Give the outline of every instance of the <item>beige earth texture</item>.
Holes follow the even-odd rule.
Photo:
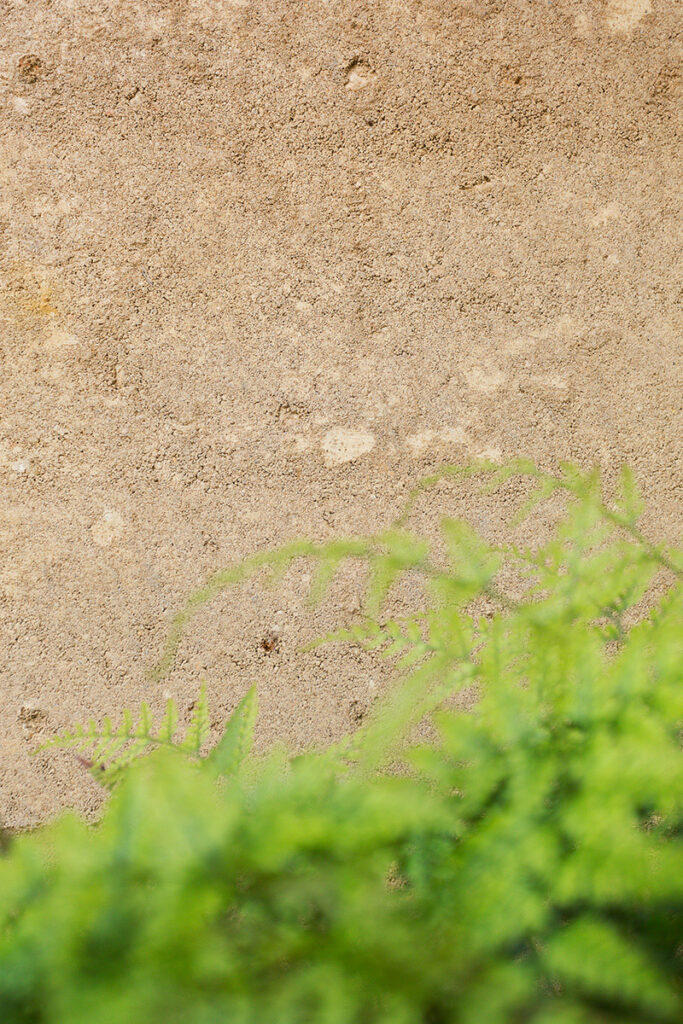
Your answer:
[[[148,702],[156,715],[173,696],[185,721],[205,680],[216,730],[253,682],[260,692],[259,746],[280,740],[295,748],[332,740],[361,720],[391,672],[369,654],[338,645],[301,652],[307,640],[359,614],[361,581],[347,571],[316,610],[305,603],[311,570],[301,563],[271,590],[258,578],[220,595],[189,622],[175,660],[164,678],[151,678],[175,612],[214,571],[247,555],[304,535],[315,540],[380,529],[397,514],[414,482],[443,463],[528,456],[550,470],[564,460],[600,465],[610,481],[624,461],[632,466],[648,503],[643,527],[654,540],[680,536],[683,424],[681,374],[683,7],[675,0],[71,0],[0,0],[0,819],[10,827],[28,826],[70,806],[94,815],[102,792],[73,753],[31,752],[61,728]],[[498,536],[521,488],[486,497],[448,483],[421,497],[414,525],[430,530],[444,512],[467,516],[488,536]]]

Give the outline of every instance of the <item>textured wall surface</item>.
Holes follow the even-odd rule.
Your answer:
[[[210,572],[239,556],[303,533],[319,538],[387,523],[418,476],[446,460],[527,455],[549,468],[568,458],[614,470],[631,462],[651,506],[647,526],[654,537],[681,532],[681,128],[683,117],[681,6],[670,0],[167,0],[30,0],[0,0],[0,816],[12,825],[36,821],[67,803],[92,810],[99,798],[85,771],[69,756],[28,758],[32,744],[61,726],[148,700],[157,711],[171,693],[186,713],[204,677],[219,722],[253,680],[261,691],[260,741],[315,742],[336,736],[358,718],[387,674],[364,655],[335,649],[300,655],[301,642],[357,608],[357,585],[345,578],[315,615],[304,608],[305,572],[292,573],[280,591],[263,594],[257,585],[219,599],[194,620],[170,676],[153,684],[144,675],[161,649],[171,615]],[[482,502],[461,495],[457,508],[494,533],[513,494]],[[423,499],[420,515],[428,525],[453,502],[442,490]],[[279,643],[261,643],[275,629]]]

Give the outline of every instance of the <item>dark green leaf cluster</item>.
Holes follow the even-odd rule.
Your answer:
[[[548,543],[533,551],[492,547],[462,522],[444,521],[441,546],[432,547],[406,530],[407,516],[382,536],[319,547],[303,543],[216,576],[179,615],[165,665],[189,616],[220,590],[267,566],[279,572],[297,557],[315,561],[321,591],[345,559],[359,559],[369,566],[368,622],[332,638],[364,644],[396,660],[399,679],[359,731],[328,750],[292,758],[280,749],[258,757],[250,753],[256,698],[248,693],[208,756],[208,712],[202,695],[187,736],[178,739],[174,707],[156,730],[146,709],[120,726],[91,724],[54,741],[88,756],[94,773],[115,789],[101,821],[92,827],[71,816],[14,840],[0,861],[0,1021],[9,1024],[455,1024],[678,1024],[683,1017],[683,600],[681,552],[653,545],[639,531],[640,502],[628,473],[612,503],[605,500],[598,477],[566,466],[557,478],[520,463],[506,468],[476,467],[493,486],[520,472],[538,483],[527,508],[559,493],[568,496],[566,512]],[[430,601],[406,620],[381,621],[383,600],[405,573],[423,575]],[[450,698],[464,686],[476,686],[477,706],[467,715],[450,707]],[[411,741],[411,728],[427,717],[430,742]],[[448,468],[439,477],[473,472]]]

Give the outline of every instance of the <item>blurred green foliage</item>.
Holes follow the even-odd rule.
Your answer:
[[[520,473],[537,481],[530,505],[558,494],[567,496],[566,511],[549,542],[534,552],[490,546],[463,522],[444,521],[440,547],[410,535],[406,516],[382,536],[321,546],[299,544],[219,574],[181,612],[164,662],[168,664],[187,618],[221,589],[268,565],[277,572],[301,556],[317,563],[319,592],[347,557],[369,565],[368,622],[333,636],[377,649],[397,660],[399,680],[357,732],[327,750],[291,758],[279,748],[259,757],[250,752],[256,695],[247,694],[208,757],[206,702],[200,699],[187,736],[179,738],[172,705],[158,730],[144,707],[138,719],[77,729],[54,742],[89,755],[93,773],[114,790],[101,821],[92,827],[72,815],[13,840],[0,860],[0,1020],[5,1024],[453,1024],[677,1023],[683,1019],[683,768],[681,754],[683,711],[683,560],[680,552],[653,545],[639,533],[640,502],[629,474],[608,503],[598,477],[566,466],[556,478],[519,463],[503,468],[475,467],[493,487]],[[405,573],[423,575],[431,601],[419,614],[402,621],[381,622],[383,598]],[[474,685],[480,696],[471,714],[449,709],[449,696]],[[412,743],[410,729],[427,716],[433,725],[430,742]],[[446,468],[438,477],[475,472]]]

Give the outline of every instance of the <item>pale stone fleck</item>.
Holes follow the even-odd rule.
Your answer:
[[[124,521],[122,516],[117,511],[107,510],[103,514],[91,527],[91,532],[94,543],[98,546],[103,547],[108,547],[122,536],[124,529]]]
[[[478,452],[476,458],[479,459],[491,462],[500,463],[502,460],[502,453],[500,449],[496,447],[488,447]]]
[[[620,34],[630,34],[645,15],[650,12],[652,7],[651,0],[609,0],[606,17],[607,24],[612,32]]]
[[[321,444],[325,465],[329,468],[353,461],[370,452],[375,447],[375,439],[373,433],[338,427],[330,430],[325,434]]]
[[[621,216],[620,207],[617,202],[613,201],[598,210],[591,222],[593,227],[601,227],[614,220],[618,220]]]
[[[53,351],[65,348],[73,347],[79,344],[79,340],[77,336],[55,325],[52,325],[46,337],[45,344],[47,349]]]
[[[480,367],[475,367],[465,374],[468,386],[474,390],[480,391],[486,393],[492,393],[502,386],[505,380],[505,376],[503,372],[495,368],[489,369],[484,369]]]
[[[460,445],[466,443],[467,437],[462,427],[450,427],[437,430],[429,429],[410,435],[406,439],[406,444],[416,455],[431,447],[453,444]]]
[[[362,73],[354,68],[349,72],[345,88],[349,91],[358,91],[371,84],[375,80],[376,76],[373,72],[364,70]]]

